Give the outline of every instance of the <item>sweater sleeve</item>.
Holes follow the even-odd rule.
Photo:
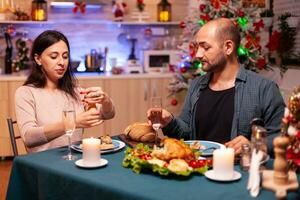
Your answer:
[[[18,88],[15,94],[15,109],[17,122],[20,132],[22,138],[26,146],[32,148],[48,142],[46,137],[44,133],[44,127],[38,125],[36,117],[36,113],[35,100],[32,92],[28,86],[23,86],[19,88]]]

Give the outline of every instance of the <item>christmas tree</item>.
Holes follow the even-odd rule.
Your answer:
[[[213,19],[223,17],[232,19],[233,22],[240,31],[241,39],[241,44],[238,50],[238,56],[239,60],[245,67],[247,69],[257,72],[260,70],[268,68],[265,56],[261,52],[260,38],[259,33],[264,26],[263,20],[259,16],[259,9],[255,7],[247,8],[247,10],[242,7],[242,2],[239,0],[202,0],[198,8],[192,10],[186,20],[181,22],[180,26],[183,30],[182,39],[183,43],[180,47],[183,53],[182,56],[182,61],[177,69],[179,71],[175,81],[171,83],[169,89],[172,96],[179,91],[187,89],[190,80],[199,75],[203,75],[202,66],[201,62],[195,58],[196,52],[195,46],[192,41],[198,31],[204,24]]]

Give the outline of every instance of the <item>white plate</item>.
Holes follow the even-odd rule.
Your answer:
[[[225,182],[239,180],[241,177],[241,173],[240,173],[236,171],[234,171],[233,176],[232,178],[226,179],[216,176],[213,170],[210,170],[206,172],[205,173],[204,175],[209,179],[216,181],[220,181]]]
[[[201,152],[201,156],[211,156],[213,155],[213,151],[216,149],[225,148],[225,146],[223,144],[215,142],[203,140],[189,140],[184,142],[189,145],[190,145],[195,142],[200,142],[201,145],[206,147],[204,148],[206,149],[200,149],[199,151]],[[207,149],[208,149],[209,148],[216,148],[214,149],[204,150]]]
[[[108,161],[105,159],[101,158],[98,162],[93,163],[92,165],[88,165],[83,162],[83,159],[77,160],[75,163],[76,166],[83,168],[96,168],[104,166],[108,164]]]
[[[109,153],[118,151],[119,150],[124,148],[125,147],[125,143],[121,141],[117,140],[112,140],[112,141],[115,146],[114,148],[105,150],[101,150],[101,154]],[[76,151],[81,152],[82,152],[82,147],[81,149],[80,144],[74,144],[70,146],[72,147],[71,148]]]

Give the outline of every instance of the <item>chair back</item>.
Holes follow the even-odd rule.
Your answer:
[[[16,156],[20,155],[18,154],[18,150],[16,140],[21,138],[21,136],[15,136],[14,125],[15,123],[16,125],[17,121],[10,119],[12,118],[7,118],[7,122],[10,136],[11,143],[13,151],[13,155]]]

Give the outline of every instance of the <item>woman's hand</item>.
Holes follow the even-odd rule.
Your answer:
[[[93,127],[99,125],[103,123],[103,120],[101,120],[100,115],[100,111],[96,109],[92,109],[78,114],[76,116],[76,127],[79,128],[88,128]]]
[[[103,91],[101,87],[90,87],[88,88],[82,89],[82,91],[80,93],[84,95],[83,101],[86,103],[91,104],[97,104],[95,103],[101,104],[105,106],[107,104],[111,104],[111,100],[109,96],[104,92]]]
[[[114,106],[110,97],[104,92],[103,91],[101,87],[88,87],[90,88],[83,89],[80,93],[84,95],[83,102],[88,105],[91,105],[102,104],[101,110],[101,114],[102,119],[110,119],[114,117],[115,113]]]

